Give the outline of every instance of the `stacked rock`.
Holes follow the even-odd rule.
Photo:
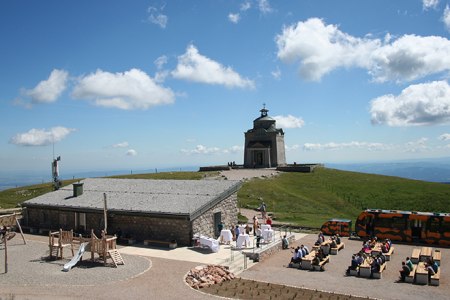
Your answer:
[[[230,280],[235,278],[234,274],[229,271],[228,267],[217,265],[209,265],[205,266],[198,266],[194,268],[189,271],[186,277],[186,282],[193,288],[197,289],[211,286],[211,285],[220,283],[224,281]]]

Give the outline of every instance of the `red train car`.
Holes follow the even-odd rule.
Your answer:
[[[394,241],[411,242],[416,242],[446,246],[450,246],[450,213],[444,213],[421,212],[407,211],[389,210],[373,209],[368,209],[360,213],[355,224],[355,230],[357,235],[362,238],[367,238],[371,236],[375,236],[381,239],[389,238]]]

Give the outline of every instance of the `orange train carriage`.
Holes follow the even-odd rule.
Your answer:
[[[345,237],[349,237],[351,232],[352,225],[352,221],[347,219],[330,219],[330,220],[324,223],[321,228],[322,233],[326,235],[333,235],[338,234],[341,236]]]
[[[450,246],[450,213],[444,213],[419,212],[405,211],[387,210],[373,209],[368,209],[360,213],[355,224],[355,230],[357,235],[362,238],[367,238],[371,236],[375,236],[381,239],[389,238],[394,241],[411,242],[416,242],[446,246]]]

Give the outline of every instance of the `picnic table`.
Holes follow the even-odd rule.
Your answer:
[[[432,252],[432,248],[428,247],[422,247],[421,250],[420,257],[420,261],[424,262],[429,260],[431,258]]]
[[[428,271],[426,267],[424,262],[419,262],[416,269],[416,283],[419,284],[428,284]]]
[[[364,277],[369,278],[371,274],[371,260],[370,258],[366,258],[363,263],[359,266],[359,273],[360,277]]]

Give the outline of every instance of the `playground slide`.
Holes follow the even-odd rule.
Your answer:
[[[71,261],[65,264],[63,268],[63,271],[68,272],[72,267],[76,265],[83,255],[86,247],[89,243],[82,243],[78,251]]]

